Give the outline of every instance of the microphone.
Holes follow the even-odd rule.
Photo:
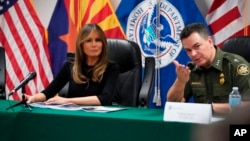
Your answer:
[[[10,97],[12,95],[18,90],[25,85],[31,80],[36,77],[36,72],[30,72],[20,83],[18,86],[13,89],[9,95]]]

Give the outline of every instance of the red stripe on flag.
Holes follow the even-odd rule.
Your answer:
[[[229,37],[231,38],[240,36],[244,36],[245,29],[243,28],[244,29],[237,31],[239,32],[235,32],[232,36]],[[247,28],[247,32],[250,33],[250,25],[246,26],[248,27],[244,27]],[[220,43],[219,42],[218,47],[220,47],[221,48],[224,42],[224,41]]]
[[[240,17],[241,16],[240,13],[238,9],[238,7],[235,7],[229,11],[225,14],[220,17],[220,18],[209,25],[209,26],[211,30],[214,34],[218,32],[220,30],[225,26],[229,24],[234,20]]]
[[[10,78],[9,73],[6,73],[6,82],[9,84],[6,84],[10,86],[11,85],[13,89],[15,87],[13,83],[10,81],[7,80],[11,80],[11,76]],[[19,96],[15,94],[11,96],[14,98],[12,99],[19,100],[20,100]]]
[[[214,1],[211,6],[208,12],[209,13],[213,12],[215,10],[221,6],[225,1],[226,3],[226,0],[214,0]]]
[[[75,22],[74,20],[75,24],[76,25],[78,26],[79,19],[79,15],[80,15],[78,11],[79,9],[79,1],[74,0],[74,7],[73,5],[74,9],[74,18]]]
[[[91,22],[94,23],[98,23],[104,20],[106,17],[111,15],[112,13],[112,12],[107,2],[104,7],[98,12],[97,13],[92,19]]]
[[[112,29],[108,29],[103,32],[105,32],[105,36],[106,34],[108,38],[117,38],[124,39],[123,33],[121,31],[119,27],[116,27]]]
[[[95,0],[89,0],[89,3],[86,10],[83,18],[81,24],[84,25],[86,24],[88,19],[89,19],[90,11]]]

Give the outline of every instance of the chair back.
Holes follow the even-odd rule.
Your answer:
[[[235,37],[227,39],[223,44],[221,48],[224,51],[240,55],[241,56],[247,60],[249,63],[250,61],[250,36],[238,36],[240,37]]]
[[[0,99],[6,99],[5,88],[5,78],[6,68],[5,51],[3,47],[0,47]]]
[[[119,64],[120,69],[120,73],[117,84],[116,85],[116,93],[115,97],[114,102],[120,104],[118,105],[131,106],[138,106],[138,100],[141,87],[142,83],[142,65],[140,48],[139,48],[138,44],[132,41],[120,39],[108,39],[108,51],[109,59]]]

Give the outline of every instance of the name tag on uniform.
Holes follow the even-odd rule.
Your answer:
[[[164,121],[168,121],[185,122],[196,123],[207,124],[211,122],[212,113],[212,109],[210,104],[206,104],[190,103],[172,102],[166,102],[164,109]]]

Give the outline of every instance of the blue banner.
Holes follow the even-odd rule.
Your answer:
[[[175,80],[176,76],[175,72],[175,68],[172,62],[175,58],[178,61],[183,64],[187,64],[190,60],[182,46],[179,36],[182,29],[188,24],[196,22],[206,23],[197,6],[194,0],[136,0],[130,1],[131,4],[127,5],[126,0],[122,0],[119,5],[116,11],[117,16],[126,35],[127,39],[132,40],[138,43],[141,48],[142,56],[143,58],[147,56],[154,56],[156,61],[155,89],[153,92],[151,99],[150,107],[159,108],[163,108],[165,104],[166,98],[166,94],[168,90],[171,86]]]

